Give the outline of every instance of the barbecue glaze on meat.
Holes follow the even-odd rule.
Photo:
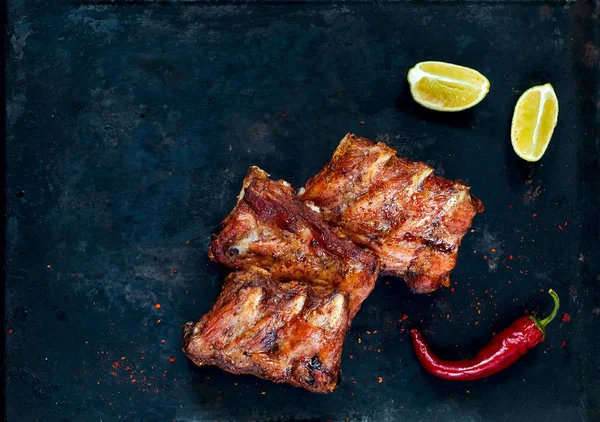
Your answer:
[[[234,272],[228,275],[217,300],[212,309],[195,323],[189,322],[183,327],[183,351],[197,365],[215,365],[233,374],[250,374],[276,382],[285,382],[318,393],[329,393],[336,387],[339,378],[342,347],[348,326],[348,301],[346,293],[318,287],[295,281],[286,282],[274,281],[270,272],[253,267],[247,270]]]
[[[481,201],[469,193],[469,187],[459,181],[452,181],[433,175],[433,169],[426,164],[396,157],[396,151],[381,143],[347,134],[336,149],[332,159],[318,174],[308,181],[300,196],[308,205],[318,207],[322,216],[331,224],[338,227],[359,245],[372,249],[380,258],[383,273],[403,277],[411,289],[418,293],[426,293],[449,284],[449,275],[455,265],[459,246],[475,215],[484,210]]]
[[[234,269],[244,269],[254,266],[266,269],[278,280],[296,280],[347,292],[349,299],[349,320],[355,316],[364,300],[373,289],[378,273],[379,266],[377,257],[371,252],[360,248],[342,234],[333,230],[319,214],[297,199],[295,190],[285,181],[273,181],[259,168],[251,166],[245,179],[236,206],[221,225],[209,248],[209,258]]]

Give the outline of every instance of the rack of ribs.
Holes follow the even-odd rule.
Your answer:
[[[357,246],[341,232],[329,226],[318,213],[297,199],[296,191],[286,182],[271,180],[265,172],[257,167],[250,167],[235,207],[222,223],[209,248],[209,257],[214,261],[238,270],[255,266],[268,270],[276,280],[295,280],[348,293],[349,300],[349,322],[353,319],[363,302],[373,289],[379,270],[378,258],[372,253]]]
[[[319,393],[331,393],[338,383],[343,342],[348,328],[348,299],[346,293],[295,281],[283,282],[274,280],[270,272],[254,267],[241,271],[236,271],[227,276],[220,295],[211,310],[196,323],[188,322],[183,329],[183,351],[197,365],[215,365],[233,374],[250,374],[276,382],[285,382]]]
[[[482,202],[469,192],[470,188],[460,181],[451,181],[434,175],[431,167],[421,162],[413,162],[396,156],[396,151],[381,143],[347,134],[337,148],[330,162],[300,190],[300,199],[319,212],[330,224],[339,228],[358,244],[374,251],[380,259],[382,274],[402,277],[414,292],[423,293],[434,291],[442,285],[449,285],[449,276],[456,263],[459,246],[475,215],[483,210]]]

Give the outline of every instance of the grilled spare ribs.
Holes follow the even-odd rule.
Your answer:
[[[250,374],[276,382],[285,382],[319,393],[329,393],[336,387],[339,377],[342,346],[348,327],[348,299],[346,293],[296,281],[282,282],[274,280],[271,273],[255,267],[242,271],[236,271],[227,276],[220,295],[211,310],[196,323],[188,322],[183,329],[183,351],[197,365],[215,365],[233,374]]]
[[[427,293],[449,284],[449,274],[455,265],[459,246],[475,215],[483,210],[482,202],[469,192],[470,188],[460,181],[452,181],[436,176],[427,164],[396,157],[396,151],[381,143],[347,134],[337,148],[330,162],[301,189],[300,199],[319,211],[326,221],[340,228],[357,244],[375,251],[380,258],[382,273],[402,277],[414,292]]]
[[[378,258],[371,252],[361,249],[341,233],[330,227],[318,213],[297,199],[295,190],[285,181],[272,181],[266,173],[257,167],[250,167],[235,207],[222,223],[209,248],[209,258],[234,269],[245,269],[255,266],[268,270],[276,280],[295,280],[309,283],[316,286],[326,286],[330,289],[347,292],[349,300],[349,321],[355,316],[364,300],[373,289],[379,270]]]

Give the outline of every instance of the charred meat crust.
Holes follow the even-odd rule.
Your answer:
[[[373,289],[379,270],[379,261],[373,253],[362,249],[327,224],[319,214],[297,199],[295,190],[286,182],[271,180],[265,172],[256,167],[250,167],[235,207],[220,226],[220,231],[214,237],[209,249],[209,259],[235,269],[244,269],[255,266],[268,270],[276,280],[297,280],[347,292],[350,300],[350,320],[355,316],[364,300]]]
[[[279,383],[285,382],[318,393],[329,393],[336,387],[339,379],[342,347],[348,327],[348,300],[347,293],[313,286],[295,281],[286,282],[274,281],[270,272],[253,267],[246,270],[233,272],[227,277],[220,294],[212,309],[196,323],[188,322],[183,328],[183,352],[197,365],[215,365],[233,374],[250,374]]]
[[[459,246],[475,215],[484,210],[481,201],[471,194],[467,185],[460,181],[451,181],[432,174],[434,170],[426,164],[396,157],[396,151],[381,143],[347,134],[336,150],[331,161],[315,176],[307,182],[300,199],[309,204],[319,207],[321,215],[332,225],[339,227],[355,242],[374,251],[380,258],[383,274],[403,277],[411,289],[418,293],[427,293],[449,283],[449,275],[455,265]]]

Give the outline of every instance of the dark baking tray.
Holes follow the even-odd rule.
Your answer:
[[[320,420],[347,421],[590,421],[599,420],[599,200],[599,11],[597,2],[212,2],[103,2],[87,3],[10,0],[8,6],[6,101],[6,273],[5,300],[6,419],[10,421],[58,420],[261,421]],[[180,350],[180,326],[209,310],[223,279],[223,270],[206,258],[211,233],[232,207],[247,166],[257,165],[298,187],[321,168],[347,131],[389,143],[402,156],[432,164],[443,177],[465,179],[486,207],[464,240],[451,288],[423,296],[412,295],[399,279],[381,278],[357,317],[344,345],[342,385],[332,394],[321,397],[296,388],[191,365]],[[506,371],[483,381],[463,383],[444,382],[425,373],[415,359],[406,330],[409,321],[422,328],[438,353],[451,359],[472,356],[490,337],[527,311],[545,313],[552,307],[546,289],[556,289],[571,322],[555,321],[549,329],[547,341]],[[491,92],[481,104],[466,113],[450,114],[431,113],[412,102],[405,79],[408,69],[417,62],[434,58],[477,68],[491,80]],[[560,100],[559,124],[547,153],[537,165],[521,162],[510,149],[509,130],[513,106],[525,88],[550,81]]]

